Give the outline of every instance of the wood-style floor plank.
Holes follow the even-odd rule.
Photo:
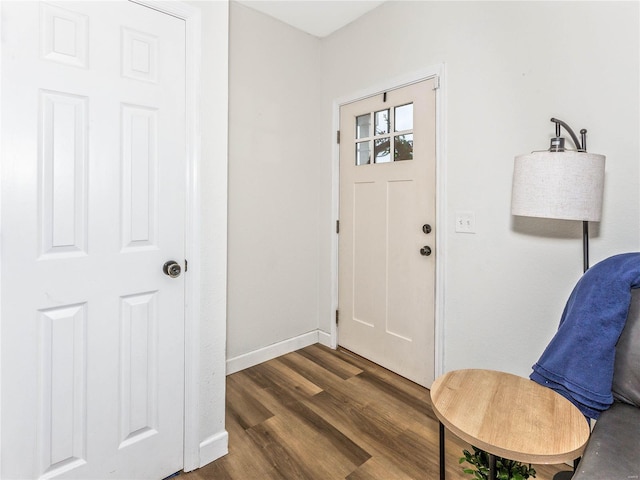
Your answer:
[[[226,386],[226,398],[227,408],[236,419],[239,425],[246,429],[259,424],[272,417],[273,413],[269,411],[267,407],[252,395],[247,393],[236,377],[231,376],[227,379]]]
[[[428,390],[362,358],[345,351],[334,351],[320,345],[314,345],[236,373],[227,377],[226,406],[226,428],[229,433],[229,454],[197,471],[182,474],[178,479],[187,480],[433,480],[439,479],[438,422],[432,410]],[[470,476],[464,474],[458,462],[464,448],[471,448],[452,434],[447,434],[446,469],[447,480],[472,480]],[[565,466],[536,466],[538,480],[550,480],[557,471],[569,469]]]

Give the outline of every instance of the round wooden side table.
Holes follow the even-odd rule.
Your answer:
[[[556,464],[573,461],[581,456],[590,433],[587,420],[575,406],[561,395],[528,379],[502,372],[476,369],[451,371],[440,377],[432,384],[430,393],[434,412],[440,422],[440,479],[444,480],[444,427],[461,439],[488,453],[490,462],[490,478],[495,479],[495,456],[501,457],[525,463]]]

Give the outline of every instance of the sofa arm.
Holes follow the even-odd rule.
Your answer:
[[[627,480],[640,479],[640,408],[620,402],[615,402],[610,408],[602,413],[594,428],[582,458],[572,480]]]

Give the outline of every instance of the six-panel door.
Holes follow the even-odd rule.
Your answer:
[[[184,266],[185,169],[185,22],[131,2],[2,2],[3,37],[2,54],[2,284],[2,404],[2,478],[162,478],[182,468],[184,384],[184,275],[172,279],[161,271],[166,260],[176,260]]]

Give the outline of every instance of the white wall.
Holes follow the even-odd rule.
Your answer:
[[[445,257],[444,310],[444,370],[468,367],[495,368],[526,376],[554,333],[565,301],[582,271],[581,223],[511,217],[509,209],[514,155],[546,147],[554,131],[551,116],[567,121],[577,131],[587,127],[589,151],[608,156],[603,223],[592,225],[591,264],[615,253],[640,250],[639,47],[639,10],[637,2],[392,2],[384,5],[321,41],[232,1],[230,15],[229,222],[227,360],[240,359],[304,336],[318,328],[327,334],[331,331],[333,286],[331,249],[336,215],[332,208],[333,101],[352,93],[442,63],[446,64],[446,215],[436,222],[446,232],[435,253]],[[453,220],[456,210],[475,211],[477,234],[455,234]]]
[[[232,2],[230,12],[229,168],[228,285],[227,359],[233,362],[257,351],[298,338],[315,343],[319,321],[318,290],[320,263],[318,257],[323,237],[319,230],[319,195],[324,186],[318,177],[322,167],[319,154],[320,140],[320,40],[237,3]]]
[[[473,367],[494,368],[526,376],[555,331],[564,303],[582,270],[581,223],[511,217],[509,209],[514,155],[548,147],[548,140],[554,132],[551,116],[565,120],[576,132],[587,127],[589,151],[607,155],[605,198],[603,221],[592,229],[591,264],[615,253],[640,250],[639,143],[639,6],[637,2],[389,2],[322,41],[322,154],[320,222],[320,329],[330,331],[331,280],[330,247],[335,212],[331,212],[332,101],[372,85],[434,65],[446,63],[446,218],[437,219],[438,228],[446,228],[445,244],[436,248],[436,255],[445,255],[444,370]],[[456,210],[475,211],[477,234],[455,234],[453,221]]]

